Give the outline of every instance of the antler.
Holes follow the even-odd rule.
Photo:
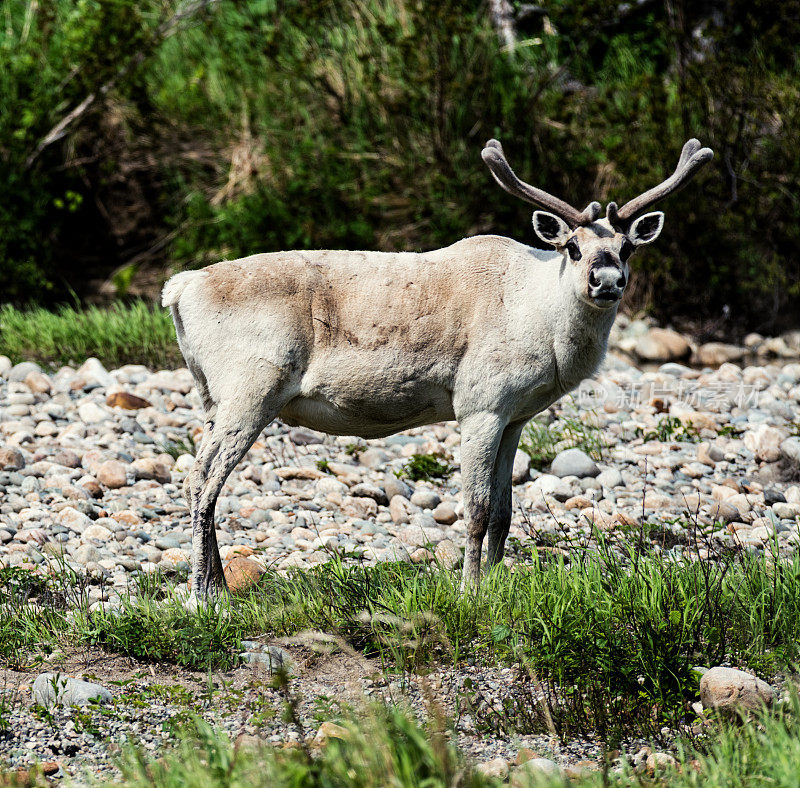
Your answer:
[[[606,213],[609,223],[614,227],[621,229],[626,228],[635,218],[649,207],[667,196],[685,186],[704,165],[713,158],[713,151],[709,148],[703,148],[697,139],[692,138],[684,144],[678,164],[673,174],[660,184],[626,203],[620,209],[613,201],[608,204]]]
[[[544,191],[521,181],[512,170],[506,159],[500,142],[494,139],[489,139],[481,154],[483,160],[487,165],[497,183],[505,190],[511,194],[523,200],[543,207],[562,218],[571,228],[592,223],[599,217],[601,209],[599,202],[593,202],[580,212],[567,203]]]

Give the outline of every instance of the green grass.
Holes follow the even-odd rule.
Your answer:
[[[0,354],[6,355],[15,363],[26,360],[54,366],[83,363],[87,357],[95,356],[108,368],[129,364],[143,364],[155,368],[176,367],[184,364],[176,342],[174,328],[169,312],[157,307],[151,308],[140,301],[127,305],[117,304],[108,308],[89,307],[78,309],[64,305],[55,313],[44,309],[18,310],[10,306],[0,306]]]
[[[437,479],[442,480],[448,478],[455,468],[439,461],[436,456],[429,454],[414,454],[403,466],[401,470],[395,474],[399,477],[404,477],[415,481]]]
[[[645,442],[654,441],[666,442],[671,441],[697,442],[700,438],[698,429],[691,422],[683,422],[680,418],[667,416],[660,419],[654,430],[647,431],[637,428],[636,433],[636,437],[641,437]],[[720,434],[731,434],[729,433],[724,433],[720,430]]]
[[[180,730],[175,746],[156,757],[140,749],[129,746],[121,759],[122,784],[134,788],[138,786],[242,786],[264,784],[279,786],[353,786],[391,785],[400,787],[499,786],[502,782],[481,776],[447,739],[444,721],[432,714],[433,723],[423,726],[398,707],[384,707],[374,704],[359,715],[351,714],[342,721],[348,733],[346,740],[334,739],[315,756],[304,748],[235,747],[227,736],[201,720],[192,718]],[[696,746],[678,745],[678,767],[662,770],[656,779],[635,771],[623,754],[619,767],[592,773],[568,783],[583,788],[606,786],[665,786],[672,788],[747,788],[751,786],[796,787],[800,768],[800,705],[795,694],[789,702],[774,712],[764,712],[745,725],[719,721],[709,731],[704,741]],[[564,779],[516,775],[513,784],[522,788],[564,788]]]
[[[570,564],[561,558],[491,572],[477,595],[460,593],[458,574],[399,563],[367,567],[334,560],[315,569],[284,576],[269,572],[251,595],[222,603],[221,611],[188,612],[163,588],[163,578],[148,578],[135,598],[113,612],[79,610],[69,621],[64,600],[45,584],[19,602],[18,570],[2,570],[6,602],[0,606],[0,655],[7,664],[31,664],[58,645],[98,647],[142,660],[168,661],[194,670],[233,666],[241,639],[254,635],[291,636],[310,630],[332,634],[367,654],[380,657],[387,670],[426,672],[432,664],[475,660],[481,664],[518,664],[549,686],[552,718],[562,736],[595,730],[611,741],[634,731],[656,734],[662,723],[677,725],[693,716],[688,704],[697,699],[696,664],[714,665],[725,659],[768,675],[800,658],[800,558],[785,563],[734,552],[713,561],[675,562],[630,545],[621,551],[605,546],[597,553],[575,551]],[[540,708],[523,694],[512,698],[503,716],[487,712],[476,722],[487,729],[538,731],[545,725]]]
[[[585,420],[588,416],[581,417],[577,416],[563,416],[548,424],[544,415],[531,420],[524,429],[519,447],[531,457],[531,465],[540,471],[548,466],[559,452],[571,448],[579,448],[595,460],[601,460],[604,446],[601,430]]]
[[[221,602],[217,608],[188,613],[163,577],[146,576],[117,612],[87,612],[80,579],[66,574],[44,579],[13,568],[0,571],[0,656],[6,665],[29,668],[53,649],[103,649],[147,661],[169,662],[194,670],[224,669],[235,665],[242,638],[288,636],[300,644],[319,632],[379,659],[386,672],[426,674],[438,664],[514,665],[517,673],[500,708],[487,708],[479,681],[464,683],[456,706],[471,716],[479,732],[522,734],[554,731],[564,739],[591,732],[612,750],[631,736],[658,741],[662,724],[684,733],[683,773],[671,775],[666,785],[789,785],[800,761],[798,701],[753,724],[730,729],[721,720],[698,737],[690,704],[698,699],[698,676],[692,667],[728,661],[769,678],[800,660],[800,559],[777,561],[740,552],[717,555],[714,561],[671,561],[636,544],[602,544],[597,552],[575,550],[569,563],[560,557],[490,572],[477,593],[460,594],[457,573],[390,562],[371,567],[333,560],[316,568],[284,576],[269,572],[249,595]],[[449,725],[437,709],[428,709],[432,727],[422,726],[396,708],[373,707],[356,715],[343,707],[335,714],[352,733],[347,742],[335,742],[313,759],[304,750],[241,750],[203,722],[184,730],[175,749],[153,763],[150,755],[129,749],[123,769],[126,785],[245,785],[256,774],[269,774],[274,785],[361,785],[352,775],[370,774],[373,784],[450,786],[458,773],[466,785],[492,785],[473,773],[443,735]],[[635,784],[639,778],[624,770],[607,776],[612,784]],[[545,689],[544,702],[529,690],[531,677]],[[687,764],[695,757],[702,762],[702,779]]]
[[[376,786],[418,786],[428,788],[445,788],[456,785],[471,788],[499,785],[496,781],[484,777],[472,769],[465,759],[447,739],[445,731],[435,725],[423,727],[402,709],[374,704],[359,718],[353,716],[342,722],[347,731],[346,739],[331,738],[318,755],[305,748],[235,747],[227,736],[198,718],[185,725],[174,748],[157,759],[139,749],[129,748],[122,760],[123,784],[127,786],[157,786],[167,788],[268,785],[273,786],[340,786],[350,788],[370,788]]]

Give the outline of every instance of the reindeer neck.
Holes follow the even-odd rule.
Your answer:
[[[581,301],[571,293],[564,293],[561,314],[556,316],[552,323],[554,356],[562,387],[566,390],[574,388],[582,380],[593,375],[601,363],[606,353],[609,334],[617,313],[617,307],[605,310],[597,309]]]

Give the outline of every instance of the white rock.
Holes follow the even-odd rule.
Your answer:
[[[105,527],[96,523],[95,523],[85,528],[82,534],[83,540],[95,539],[103,541],[109,541],[113,536],[112,531]]]
[[[444,539],[436,546],[435,555],[436,560],[446,569],[453,569],[459,566],[462,562],[463,558],[460,550],[456,547],[452,541],[448,539]]]
[[[747,431],[744,436],[745,446],[754,453],[757,460],[769,462],[774,462],[780,459],[782,443],[785,442],[786,436],[784,432],[767,424],[761,424],[756,429]]]
[[[391,498],[389,505],[391,516],[394,522],[398,524],[408,523],[410,520],[410,515],[419,509],[412,504],[407,499],[400,495],[396,495]]]
[[[93,683],[56,673],[42,673],[34,680],[32,692],[34,702],[46,707],[51,707],[56,705],[71,706],[84,706],[94,701],[102,703],[110,703],[113,699],[111,692],[99,684]]]
[[[349,489],[347,485],[332,476],[327,475],[315,481],[315,486],[318,493],[325,495],[332,493],[337,493],[343,495],[347,494]]]
[[[725,667],[714,667],[704,673],[700,681],[700,696],[704,708],[729,712],[739,710],[756,710],[765,705],[771,705],[774,697],[773,691],[769,684],[749,673],[737,669]]]
[[[577,448],[573,448],[562,451],[556,456],[551,465],[551,473],[556,476],[560,477],[571,476],[576,476],[580,478],[589,477],[595,477],[599,475],[600,470],[593,460],[583,451]]]
[[[530,474],[531,458],[527,453],[517,448],[514,458],[512,472],[512,484],[521,484],[528,480]]]
[[[436,508],[441,501],[440,497],[435,491],[420,487],[415,490],[411,497],[411,503],[423,509],[427,509],[431,510]]]
[[[41,372],[39,365],[33,362],[22,362],[15,365],[5,372],[4,376],[11,382],[23,382],[26,376],[32,372]]]
[[[182,473],[187,472],[193,467],[196,458],[190,454],[180,454],[177,459],[174,466],[175,470]]]
[[[668,361],[688,356],[691,350],[689,343],[682,335],[672,330],[660,328],[652,328],[643,336],[639,338],[634,347],[634,352],[642,359],[653,361]]]
[[[540,499],[542,495],[551,496],[559,500],[564,501],[571,497],[571,492],[568,484],[557,476],[550,474],[542,474],[534,480],[533,487],[534,499]]]
[[[781,519],[793,519],[800,516],[800,503],[778,502],[772,505],[775,515]]]
[[[414,548],[419,547],[423,547],[429,544],[437,544],[443,540],[445,535],[440,528],[429,528],[412,525],[408,525],[398,531],[398,537],[404,544]]]
[[[90,357],[76,370],[76,374],[84,379],[89,383],[95,383],[102,387],[107,388],[116,384],[115,379],[109,373],[97,358]]]
[[[782,441],[780,445],[780,453],[784,458],[795,466],[800,466],[800,437],[792,436]]]
[[[603,488],[612,488],[620,486],[623,484],[622,474],[615,468],[606,468],[600,472],[596,478]]]
[[[745,515],[752,510],[752,506],[746,495],[742,493],[738,493],[728,498],[726,502],[728,504],[736,507],[741,515]]]
[[[81,535],[92,523],[89,517],[82,513],[71,507],[67,506],[59,512],[56,518],[58,523]]]
[[[383,449],[375,447],[371,447],[359,454],[359,463],[367,468],[376,469],[381,467],[391,460],[392,456],[388,452]]]
[[[93,402],[85,402],[78,406],[78,414],[82,422],[86,424],[93,424],[101,422],[109,418],[108,412]]]
[[[73,551],[72,556],[75,561],[85,566],[86,565],[92,562],[96,562],[100,556],[100,554],[97,548],[90,544],[83,544]]]
[[[546,758],[532,758],[524,763],[513,772],[511,785],[515,788],[530,785],[529,779],[540,780],[542,776],[563,778],[564,774],[562,769],[558,764],[551,760]]]

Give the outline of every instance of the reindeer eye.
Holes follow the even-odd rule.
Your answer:
[[[566,247],[568,253],[570,257],[573,261],[577,261],[581,259],[581,252],[577,240],[573,237],[567,242]]]
[[[620,250],[619,255],[620,259],[624,262],[628,260],[634,249],[634,248],[630,241],[626,239],[623,243]]]

